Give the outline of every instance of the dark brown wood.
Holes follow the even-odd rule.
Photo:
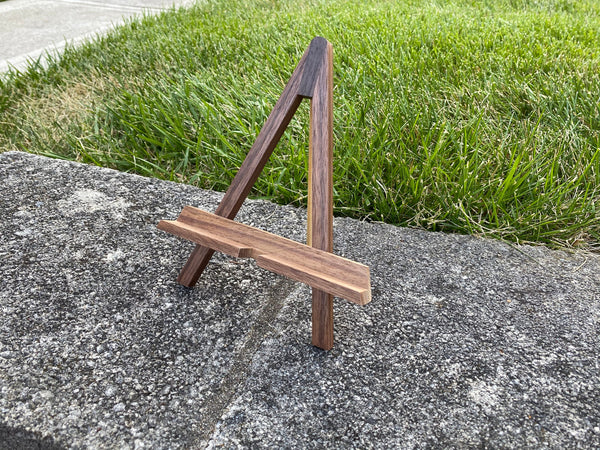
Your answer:
[[[233,220],[252,188],[302,100],[313,87],[320,66],[318,62],[322,60],[323,49],[331,45],[323,38],[317,37],[312,40],[291,77],[282,94],[268,118],[226,193],[215,213]],[[191,287],[195,285],[208,263],[214,252],[210,249],[196,246],[178,277],[178,282],[184,286]]]
[[[308,245],[327,252],[333,252],[333,101],[332,97],[333,87],[333,56],[331,43],[327,43],[315,82],[313,94],[311,99],[308,186],[308,202],[307,239]],[[332,348],[334,339],[333,316],[333,292],[320,290],[317,286],[312,289],[312,341],[313,345],[327,350]]]
[[[239,257],[253,257],[261,267],[308,284],[312,287],[312,345],[329,350],[333,345],[333,294],[362,305],[368,303],[371,297],[369,271],[367,267],[332,254],[333,246],[333,54],[332,45],[320,36],[312,40],[221,202],[214,215],[186,206],[176,221],[160,221],[159,228],[197,243],[193,251],[178,277],[178,282],[189,287],[195,285],[215,250]],[[308,189],[307,246],[232,221],[248,195],[303,98],[311,98]]]
[[[250,257],[255,259],[260,267],[302,282],[322,291],[338,296],[363,306],[370,301],[370,276],[368,267],[328,252],[275,235],[186,205],[176,221],[160,221],[158,228],[202,245],[235,257]]]

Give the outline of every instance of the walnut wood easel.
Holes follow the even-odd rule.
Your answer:
[[[312,287],[312,344],[327,351],[333,347],[333,294],[361,305],[368,303],[371,297],[369,267],[332,254],[333,240],[333,195],[332,191],[333,119],[333,55],[331,43],[318,36],[312,40],[217,209],[214,215],[186,205],[176,221],[160,221],[158,228],[192,241],[197,244],[179,275],[178,282],[187,287],[194,286],[216,250],[235,256],[254,258],[261,267],[308,284]],[[309,155],[307,245],[302,244],[232,221],[265,165],[303,98],[311,98]]]

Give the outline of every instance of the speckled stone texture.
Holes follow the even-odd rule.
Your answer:
[[[217,253],[195,289],[177,286],[175,279],[193,245],[155,229],[160,218],[174,218],[187,203],[213,212],[222,194],[103,169],[10,151],[0,156],[0,448],[341,448],[600,448],[600,256],[525,246],[516,247],[496,241],[335,219],[336,253],[370,265],[374,300],[363,308],[338,299],[335,303],[335,348],[327,353],[310,346],[310,289],[259,268],[250,260],[235,260]],[[305,211],[250,200],[238,215],[241,221],[296,240],[304,240]]]

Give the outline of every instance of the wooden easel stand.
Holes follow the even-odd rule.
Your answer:
[[[331,44],[323,38],[317,37],[312,40],[217,209],[214,215],[186,206],[176,221],[161,221],[157,227],[198,243],[177,278],[180,284],[191,287],[195,285],[216,249],[234,256],[253,257],[261,267],[312,285],[312,344],[323,349],[331,349],[333,345],[333,295],[337,295],[359,304],[370,302],[370,284],[368,267],[333,255],[333,117],[333,54]],[[233,221],[301,102],[305,98],[311,99],[310,125],[308,194],[307,245],[300,244]]]

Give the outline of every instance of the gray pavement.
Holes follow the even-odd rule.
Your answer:
[[[15,152],[0,154],[0,437],[0,448],[361,448],[600,448],[600,257],[482,239],[335,218],[335,252],[371,266],[373,302],[363,307],[335,299],[335,348],[327,353],[310,346],[310,288],[257,268],[253,261],[216,254],[196,288],[189,290],[176,284],[175,278],[193,245],[156,229],[162,218],[175,218],[186,203],[213,211],[223,194],[84,165]],[[246,201],[238,220],[299,241],[305,238],[305,210],[258,201]]]
[[[193,0],[112,0],[108,1],[98,0],[0,0],[0,73],[12,67],[22,69],[26,67],[28,60],[35,60],[46,53],[60,52],[67,43],[76,43],[108,30],[115,25],[120,23],[126,18],[136,15],[156,13],[174,6],[180,6],[193,3]]]

